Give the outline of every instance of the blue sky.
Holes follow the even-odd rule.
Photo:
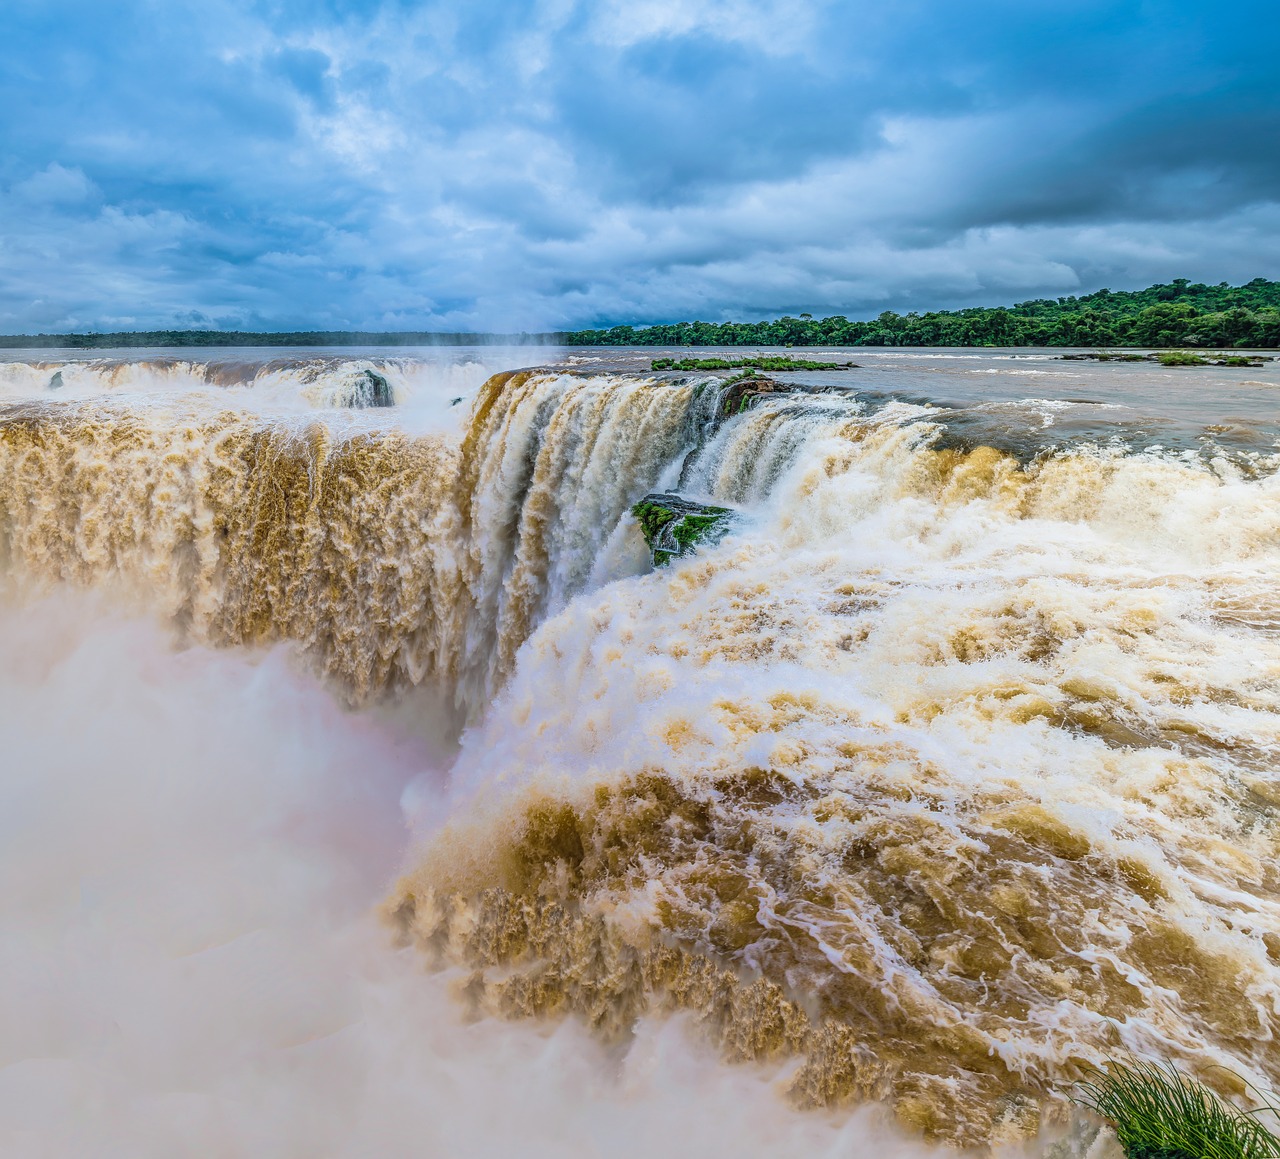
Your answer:
[[[754,318],[804,311],[851,316],[1138,286],[1179,276],[1214,282],[1280,274],[1280,5],[1257,2],[990,0],[472,0],[444,3],[354,0],[2,0],[0,29],[0,333],[180,326],[512,330],[693,318]]]

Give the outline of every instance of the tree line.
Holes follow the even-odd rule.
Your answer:
[[[96,334],[0,335],[0,348],[82,348],[401,346],[509,344],[552,344],[598,346],[998,346],[1280,348],[1280,283],[1259,277],[1243,285],[1193,283],[1183,278],[1137,291],[1102,290],[1083,296],[1032,300],[1009,306],[900,314],[887,310],[871,320],[851,320],[841,315],[816,319],[807,314],[757,322],[684,322],[559,332],[508,334],[332,331],[258,332],[210,330],[166,330]]]
[[[899,314],[888,310],[868,321],[852,321],[841,315],[814,320],[809,314],[752,323],[683,322],[639,327],[624,326],[564,333],[564,344],[599,346],[999,346],[1273,348],[1280,346],[1280,282],[1259,278],[1240,286],[1195,284],[1184,278],[1136,291],[1101,290],[1084,296],[1031,300],[1008,307],[979,307],[950,311]]]

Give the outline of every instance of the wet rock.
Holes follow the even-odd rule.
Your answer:
[[[386,377],[370,369],[365,369],[363,373],[369,384],[368,393],[362,391],[356,403],[357,408],[370,407],[390,407],[395,405],[394,392]]]
[[[737,515],[730,509],[689,500],[673,492],[648,494],[630,509],[639,523],[651,552],[655,566],[661,566],[674,558],[691,553],[699,544],[715,544],[729,531]]]
[[[718,409],[718,418],[723,421],[748,409],[757,398],[770,395],[805,393],[794,384],[786,384],[761,376],[741,379],[731,383],[720,395]]]

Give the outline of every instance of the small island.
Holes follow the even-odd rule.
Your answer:
[[[708,358],[659,358],[651,360],[651,369],[655,371],[671,370],[682,371],[727,370],[763,370],[773,372],[798,371],[820,371],[841,370],[857,368],[857,364],[850,362],[837,363],[825,361],[797,359],[786,356],[752,356],[740,359]]]
[[[1166,367],[1203,367],[1208,366],[1238,368],[1256,368],[1275,359],[1270,356],[1255,354],[1198,353],[1186,350],[1159,351],[1143,354],[1133,352],[1100,350],[1095,352],[1063,354],[1058,356],[1058,360],[1073,361],[1123,362],[1137,363],[1154,362]]]

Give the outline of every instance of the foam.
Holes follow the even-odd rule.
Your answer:
[[[545,1028],[464,1019],[453,974],[426,975],[415,953],[395,951],[370,914],[402,855],[405,831],[397,799],[411,781],[425,794],[439,793],[450,745],[407,734],[372,716],[347,712],[278,650],[257,658],[193,647],[179,652],[153,621],[122,616],[107,601],[65,592],[21,609],[0,605],[0,710],[5,772],[0,785],[0,1012],[0,1151],[33,1159],[329,1156],[422,1156],[705,1155],[846,1154],[871,1143],[892,1159],[922,1159],[932,1152],[886,1128],[875,1116],[798,1118],[767,1097],[776,1072],[722,1068],[681,1021],[644,1023],[626,1055],[609,1052],[573,1022]]]
[[[729,1086],[772,1072],[769,1122],[798,1120],[787,1101],[841,1117],[863,1100],[887,1106],[914,1132],[959,1144],[1015,1143],[1061,1128],[1071,1081],[1118,1048],[1167,1057],[1238,1095],[1221,1064],[1266,1092],[1280,1082],[1274,1041],[1280,1025],[1279,700],[1280,480],[1219,457],[1074,445],[1024,461],[991,447],[947,446],[939,414],[923,403],[892,402],[872,412],[854,397],[766,397],[729,417],[706,380],[535,371],[495,375],[474,397],[461,441],[332,413],[300,420],[211,407],[205,399],[23,404],[0,415],[0,533],[8,598],[19,603],[74,585],[144,608],[189,652],[241,665],[287,641],[299,665],[362,715],[443,744],[468,722],[448,786],[406,775],[400,788],[422,844],[385,906],[392,928],[461,980],[471,1010],[526,1020],[626,1068],[654,1019],[684,1020],[705,1040],[690,1050],[747,1064]],[[745,510],[722,544],[652,573],[628,505],[655,486],[676,484]],[[318,895],[298,898],[299,921],[313,921]],[[603,1045],[580,1045],[584,1022]]]

